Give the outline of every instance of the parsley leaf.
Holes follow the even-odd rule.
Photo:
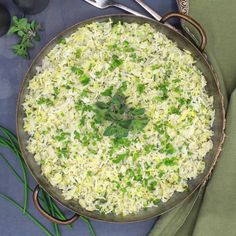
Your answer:
[[[128,153],[125,153],[117,155],[115,159],[112,160],[112,162],[117,164],[118,163],[119,163],[125,159],[128,155]]]
[[[53,102],[48,98],[46,98],[42,97],[38,99],[37,102],[38,105],[47,104],[45,105],[52,106],[53,104]]]
[[[177,164],[177,158],[167,158],[163,160],[164,165],[169,166],[173,166]]]
[[[121,59],[119,59],[117,55],[113,55],[112,57],[112,61],[110,65],[109,70],[112,71],[116,69],[118,67],[123,64],[124,61]]]
[[[71,69],[71,71],[77,75],[82,75],[83,74],[83,70],[81,68],[74,66],[72,66]]]
[[[145,84],[138,84],[137,89],[137,91],[141,94],[144,92],[145,88]]]
[[[90,81],[90,77],[88,75],[84,74],[82,75],[81,75],[79,79],[81,83],[83,86],[87,85]]]
[[[82,50],[81,49],[77,49],[75,54],[76,56],[76,58],[80,58],[81,56]]]
[[[114,86],[110,86],[110,87],[100,94],[103,96],[111,96],[112,95],[113,87]]]

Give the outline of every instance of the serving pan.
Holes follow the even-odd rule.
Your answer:
[[[203,53],[206,45],[206,36],[204,31],[200,25],[194,20],[188,16],[177,13],[169,13],[162,18],[160,22],[147,18],[136,16],[123,14],[103,16],[94,18],[75,24],[58,35],[47,44],[33,61],[26,74],[22,84],[18,99],[16,128],[20,147],[24,159],[28,167],[38,184],[36,187],[33,195],[35,206],[44,216],[55,223],[64,224],[68,224],[73,222],[81,215],[98,220],[113,222],[131,222],[145,220],[163,214],[176,206],[188,197],[200,186],[207,180],[215,165],[221,149],[224,138],[225,118],[225,114],[222,95],[220,91],[219,85],[215,74]],[[79,28],[94,22],[106,22],[111,19],[114,22],[123,22],[143,24],[148,23],[156,30],[166,35],[168,38],[177,43],[178,47],[190,51],[196,62],[196,66],[202,71],[207,81],[206,89],[209,96],[213,96],[214,100],[215,118],[212,129],[215,132],[212,138],[213,144],[213,148],[205,157],[205,171],[196,178],[189,181],[189,190],[181,193],[176,193],[165,203],[161,202],[158,206],[132,214],[124,216],[111,214],[103,214],[97,211],[88,211],[80,206],[77,200],[65,200],[58,188],[52,186],[44,175],[42,175],[40,166],[36,162],[32,154],[26,148],[29,135],[24,131],[23,126],[25,116],[22,105],[28,92],[28,88],[29,80],[36,74],[36,67],[41,65],[42,60],[48,53],[58,42],[60,38],[69,36]],[[74,216],[67,220],[61,220],[51,216],[42,208],[38,200],[38,195],[41,187],[56,200],[64,206],[75,212]],[[194,25],[201,35],[201,42],[199,46],[196,46],[192,43],[184,36],[176,30],[164,24],[168,19],[174,17],[178,17],[183,19]]]

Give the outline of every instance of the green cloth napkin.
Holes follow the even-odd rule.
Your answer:
[[[226,137],[222,152],[211,179],[197,191],[188,199],[170,212],[162,216],[150,232],[149,236],[223,236],[236,236],[236,190],[234,186],[236,186],[236,88],[236,60],[236,29],[235,25],[236,21],[236,16],[235,12],[236,6],[236,1],[230,0],[225,1],[215,0],[189,0],[189,14],[201,24],[207,33],[208,39],[208,44],[206,50],[209,60],[213,66],[218,78],[222,92],[225,98],[225,105],[227,106],[229,96],[230,100],[227,114]],[[199,40],[197,32],[189,24],[182,22],[183,27],[187,33],[193,35],[195,42]],[[229,95],[234,91],[231,96]]]

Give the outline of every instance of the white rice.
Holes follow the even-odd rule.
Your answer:
[[[190,52],[181,50],[164,35],[156,31],[148,24],[141,25],[134,23],[114,24],[110,21],[106,23],[93,23],[79,29],[63,42],[55,46],[43,60],[42,65],[29,83],[29,92],[23,104],[26,116],[24,120],[24,129],[30,136],[27,147],[41,167],[42,171],[52,185],[61,189],[65,199],[76,199],[82,207],[90,211],[97,210],[106,214],[111,212],[123,215],[137,212],[148,207],[158,206],[159,201],[167,202],[175,192],[182,192],[187,189],[189,180],[197,177],[205,168],[204,157],[212,147],[211,138],[213,134],[211,127],[214,120],[213,97],[209,97],[205,89],[206,80],[195,64]],[[149,122],[142,132],[137,133],[129,132],[128,138],[124,138],[126,145],[114,145],[114,138],[102,135],[108,124],[94,124],[95,112],[91,109],[98,100],[107,102],[110,98],[101,96],[102,92],[113,85],[113,94],[125,82],[128,88],[124,92],[129,106],[145,108],[145,115],[149,117]],[[80,76],[72,72],[72,67],[80,68],[86,76],[90,79],[88,84],[82,85]],[[113,70],[110,69],[114,55],[124,63]],[[124,160],[118,163],[113,162],[117,155],[126,153]],[[79,100],[84,104],[81,108],[75,107]]]

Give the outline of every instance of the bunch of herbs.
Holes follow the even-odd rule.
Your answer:
[[[113,136],[117,138],[127,137],[130,131],[139,132],[143,130],[148,123],[149,119],[145,114],[145,108],[135,108],[127,106],[127,98],[120,89],[112,97],[111,94],[112,88],[108,88],[100,95],[105,96],[110,96],[110,100],[107,103],[99,101],[95,103],[95,107],[94,111],[96,115],[95,114],[95,119],[96,123],[102,124],[106,121],[110,121],[110,125],[105,128],[103,135],[106,136]]]
[[[30,22],[27,18],[18,18],[14,15],[12,19],[12,24],[8,32],[8,34],[16,34],[20,39],[19,43],[18,43],[12,47],[13,52],[17,55],[22,57],[26,59],[30,59],[29,53],[29,49],[33,48],[34,46],[33,41],[40,41],[40,37],[38,33],[38,31],[42,29],[39,23],[38,23],[34,20]]]

